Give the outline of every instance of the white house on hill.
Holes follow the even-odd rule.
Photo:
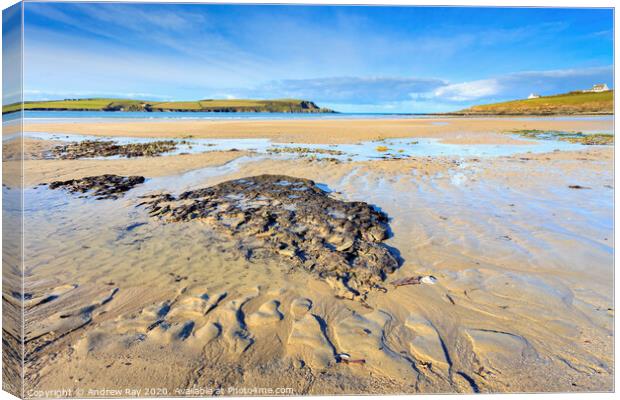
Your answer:
[[[602,84],[597,84],[593,85],[592,89],[584,90],[582,91],[585,92],[603,92],[608,91],[610,90],[606,84],[604,83],[600,83]]]
[[[538,94],[532,93],[528,96],[528,99],[534,99],[542,97]]]

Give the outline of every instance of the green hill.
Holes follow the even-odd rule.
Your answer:
[[[483,105],[479,105],[449,114],[460,115],[565,115],[600,114],[613,114],[614,110],[613,99],[613,90],[595,93],[593,92],[574,92],[531,99],[509,101],[505,102]]]
[[[312,101],[293,99],[261,100],[214,100],[210,99],[195,101],[159,102],[136,100],[101,98],[92,98],[90,99],[71,99],[47,101],[32,101],[24,102],[24,110],[53,111],[133,111],[160,112],[168,112],[172,111],[183,112],[274,112],[297,113],[330,113],[334,111],[324,108],[320,108]],[[3,114],[19,111],[21,107],[19,103],[3,106]]]

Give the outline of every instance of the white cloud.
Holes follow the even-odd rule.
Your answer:
[[[325,77],[327,78],[304,79],[296,79],[273,81],[258,86],[250,91],[247,95],[262,96],[268,95],[278,97],[306,98],[321,102],[349,103],[354,104],[376,104],[410,100],[415,94],[426,93],[446,84],[444,80],[433,78],[401,77]]]
[[[482,79],[484,80],[479,80],[454,84],[450,84],[439,88],[434,91],[435,97],[443,98],[447,100],[459,102],[475,100],[486,97],[490,97],[499,93],[501,89],[501,86],[497,79]]]
[[[35,99],[42,100],[72,98],[91,98],[100,97],[121,98],[132,99],[155,100],[166,100],[164,101],[174,100],[169,96],[164,96],[152,93],[138,92],[132,92],[100,91],[46,91],[29,89],[25,89],[23,92],[26,99],[37,98]]]
[[[597,67],[539,71],[526,71],[503,75],[486,79],[449,84],[438,88],[432,93],[435,98],[445,101],[462,103],[474,101],[496,101],[524,98],[530,93],[534,92],[543,95],[555,94],[590,88],[594,83],[607,83],[611,88],[613,84],[613,66]]]

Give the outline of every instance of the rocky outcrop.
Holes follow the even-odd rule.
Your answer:
[[[83,197],[93,197],[99,200],[106,199],[117,199],[136,186],[144,182],[145,178],[142,176],[129,176],[129,177],[107,174],[106,175],[94,176],[64,181],[55,181],[48,184],[49,189],[63,189],[73,193],[80,193],[84,195]]]
[[[388,216],[365,202],[346,202],[332,198],[311,180],[279,175],[261,175],[224,182],[211,187],[185,192],[176,197],[170,194],[159,194],[145,197],[143,204],[151,216],[173,222],[200,220],[207,223],[216,230],[240,239],[244,245],[239,248],[248,258],[263,257],[281,257],[295,268],[300,268],[337,286],[341,294],[351,298],[364,298],[371,288],[380,288],[387,275],[399,267],[399,259],[395,252],[381,242],[389,237]]]
[[[146,143],[136,143],[120,145],[113,141],[87,140],[82,142],[71,143],[54,147],[50,152],[54,158],[67,159],[73,159],[117,156],[129,158],[147,156],[157,156],[175,150],[178,143],[172,140],[148,142]]]

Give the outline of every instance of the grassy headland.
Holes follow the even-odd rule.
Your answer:
[[[475,106],[449,114],[458,115],[573,115],[596,114],[613,114],[614,110],[613,101],[613,90],[603,92],[573,92],[531,99],[519,100]]]
[[[137,100],[102,98],[91,98],[87,99],[71,99],[47,101],[28,101],[23,104],[24,110],[49,111],[132,111],[165,112],[175,111],[180,112],[274,112],[297,113],[332,113],[332,110],[318,107],[314,102],[305,100],[291,99],[263,100],[243,100],[239,99],[229,100],[211,100],[160,102]],[[3,114],[19,111],[22,107],[19,103],[3,106]]]

